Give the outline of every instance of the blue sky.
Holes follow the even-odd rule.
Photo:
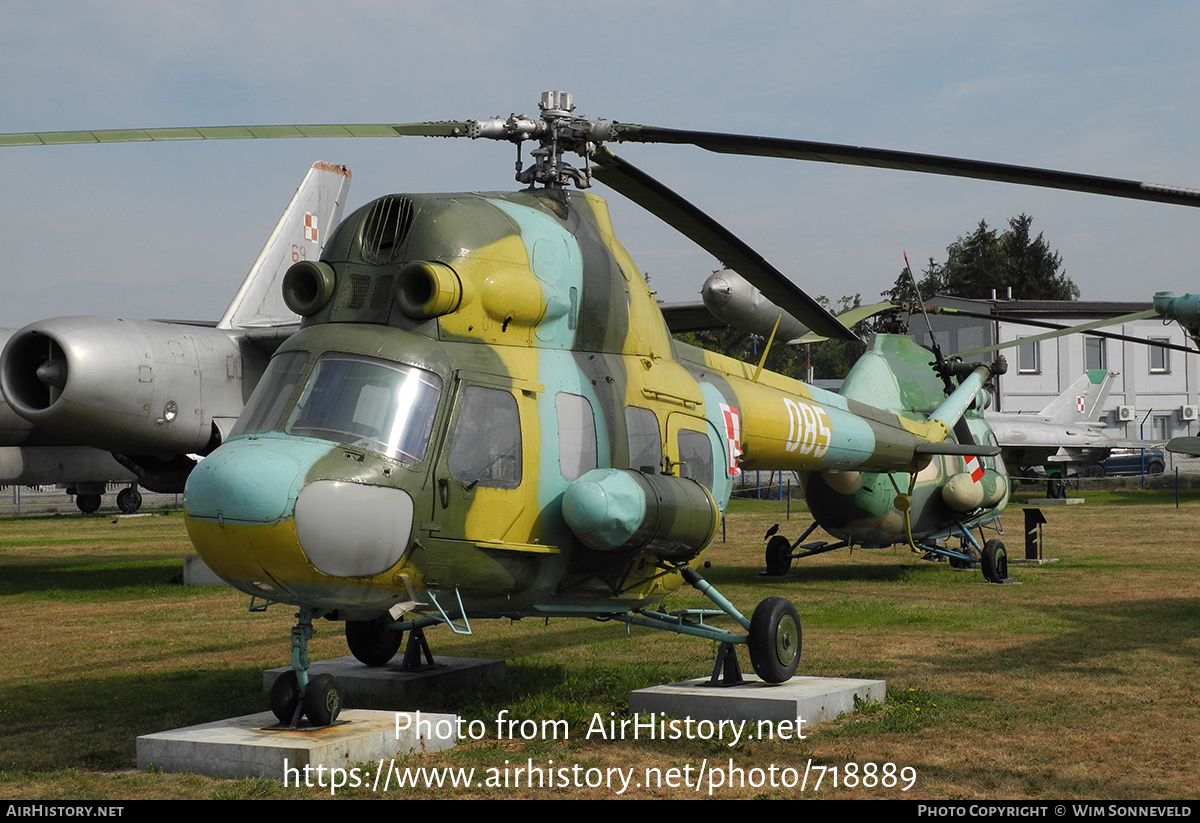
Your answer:
[[[570,90],[581,113],[633,123],[800,138],[968,157],[1200,188],[1200,3],[1186,2],[807,2],[404,2],[1,2],[0,9],[0,132],[259,123],[398,122],[534,113],[541,90]],[[351,166],[354,178],[348,209],[391,191],[510,190],[514,152],[508,144],[416,139],[228,142],[13,148],[3,150],[4,194],[0,199],[0,326],[15,327],[49,316],[78,314],[217,319],[310,163],[319,159]],[[1143,300],[1159,289],[1200,291],[1200,216],[1195,209],[896,172],[719,155],[685,147],[625,145],[616,150],[723,222],[814,295],[875,297],[895,280],[906,249],[911,259],[944,258],[945,246],[984,219],[994,227],[1025,211],[1063,257],[1066,270],[1088,299]],[[663,298],[692,300],[717,261],[614,193],[609,197],[617,233]]]

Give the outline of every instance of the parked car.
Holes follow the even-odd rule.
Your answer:
[[[1149,474],[1160,474],[1164,472],[1166,464],[1164,450],[1157,448],[1145,449],[1113,449],[1108,458],[1085,469],[1087,476],[1094,477]]]

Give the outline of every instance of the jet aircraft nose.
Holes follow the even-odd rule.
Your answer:
[[[184,504],[189,533],[201,556],[215,572],[245,592],[294,603],[333,608],[385,608],[397,599],[386,592],[397,590],[391,572],[400,563],[412,533],[413,499],[401,489],[323,477],[316,464],[338,448],[329,442],[269,435],[237,438],[221,446],[194,469],[185,489]]]

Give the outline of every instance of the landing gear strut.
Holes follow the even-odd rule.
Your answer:
[[[291,657],[291,669],[278,677],[272,688],[270,697],[271,709],[280,722],[296,728],[302,716],[307,716],[310,724],[317,727],[333,725],[342,707],[343,694],[336,678],[328,673],[308,678],[309,661],[307,651],[308,641],[316,634],[311,621],[317,616],[314,609],[303,606],[296,615],[297,623],[292,630]]]
[[[683,565],[679,571],[684,580],[703,594],[748,632],[744,636],[704,623],[704,617],[713,611],[694,610],[672,613],[653,611],[609,615],[609,619],[704,638],[718,642],[721,646],[710,685],[736,685],[742,682],[734,646],[748,644],[753,668],[762,681],[773,684],[783,683],[791,679],[799,665],[801,650],[801,631],[800,620],[794,606],[784,598],[771,596],[758,604],[751,619],[747,618],[692,568]],[[724,680],[718,679],[724,671]]]

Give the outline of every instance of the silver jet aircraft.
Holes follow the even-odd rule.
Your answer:
[[[37,322],[16,331],[0,331],[0,386],[7,404],[0,404],[0,485],[63,485],[83,512],[96,511],[108,483],[131,483],[118,496],[118,508],[135,512],[142,500],[136,486],[162,492],[182,492],[187,475],[200,457],[215,448],[236,419],[276,347],[299,327],[299,318],[283,303],[281,283],[285,271],[298,260],[318,259],[328,233],[340,222],[350,182],[349,168],[314,162],[220,321],[210,325],[91,316],[54,318]]]

